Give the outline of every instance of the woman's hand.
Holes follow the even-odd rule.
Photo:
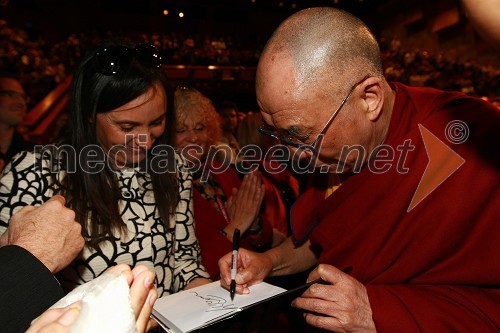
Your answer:
[[[39,317],[38,317],[26,332],[27,333],[63,333],[70,332],[72,326],[76,321],[79,315],[81,306],[80,302],[76,302],[67,306],[68,307],[62,308],[50,309],[46,311]]]
[[[252,173],[245,175],[239,189],[233,188],[233,192],[226,204],[227,213],[230,221],[228,225],[224,230],[230,238],[237,227],[244,234],[253,224],[258,222],[258,217],[261,205],[264,197],[265,191],[260,172],[252,172]]]

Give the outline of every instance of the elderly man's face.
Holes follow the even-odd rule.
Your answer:
[[[358,160],[365,158],[359,155],[359,150],[352,149],[348,155],[343,157],[342,150],[346,147],[357,145],[366,146],[370,134],[366,127],[367,123],[356,109],[356,100],[354,96],[358,93],[355,88],[351,97],[343,105],[342,102],[351,87],[340,88],[346,91],[344,96],[337,96],[324,91],[320,83],[316,86],[310,85],[306,86],[301,84],[296,78],[291,66],[287,66],[286,62],[274,63],[269,60],[260,63],[257,78],[258,82],[256,90],[257,98],[262,114],[264,122],[272,128],[279,135],[296,143],[313,144],[323,129],[324,136],[318,153],[316,157],[318,168],[327,165],[334,170],[341,164],[340,171],[345,172],[351,170]],[[307,159],[313,158],[313,151],[306,151],[300,154],[300,158]],[[338,114],[329,124],[328,122],[331,117],[338,110]],[[293,146],[289,146],[293,153],[297,150]]]

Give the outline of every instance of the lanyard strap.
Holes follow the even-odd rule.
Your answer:
[[[220,196],[215,193],[216,202],[219,209],[227,223],[231,222],[230,221],[226,210],[224,204],[221,199]],[[214,188],[214,193],[215,191],[215,186]]]

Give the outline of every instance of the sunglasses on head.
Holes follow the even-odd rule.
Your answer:
[[[133,60],[135,59],[146,68],[160,68],[163,64],[160,52],[156,46],[149,44],[145,44],[141,43],[136,45],[133,47],[129,47],[120,45],[108,46],[100,48],[96,53],[94,57],[94,61],[98,72],[105,75],[115,75],[128,69]]]

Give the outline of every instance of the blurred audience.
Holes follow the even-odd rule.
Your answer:
[[[446,90],[460,91],[469,95],[481,97],[486,97],[493,102],[500,96],[500,70],[487,67],[474,65],[472,61],[462,63],[451,61],[445,58],[442,54],[432,55],[428,52],[424,50],[402,50],[399,40],[393,40],[390,42],[381,41],[380,45],[381,49],[385,75],[388,81],[396,81],[413,86],[431,86],[439,89]]]
[[[237,156],[240,148],[237,140],[235,136],[237,131],[240,117],[238,108],[235,103],[228,101],[224,101],[217,106],[217,112],[219,113],[221,120],[221,124],[222,134],[220,140],[224,143],[230,146],[233,151]]]
[[[42,98],[68,75],[73,71],[88,48],[110,38],[138,40],[153,44],[160,48],[163,57],[168,65],[209,65],[256,66],[263,46],[262,41],[244,41],[229,36],[212,36],[208,34],[189,34],[174,32],[145,34],[145,33],[130,34],[126,36],[108,31],[104,33],[95,32],[72,34],[64,40],[48,43],[40,33],[33,33],[29,30],[11,26],[5,21],[0,21],[0,68],[18,73],[21,80],[29,91],[33,105]],[[430,54],[424,50],[405,50],[397,40],[390,42],[381,41],[383,62],[385,67],[385,73],[389,79],[412,85],[430,85],[447,90],[458,90],[474,96],[484,97],[493,102],[497,101],[500,94],[500,69],[478,65],[472,61],[460,62],[448,59],[439,54]]]

